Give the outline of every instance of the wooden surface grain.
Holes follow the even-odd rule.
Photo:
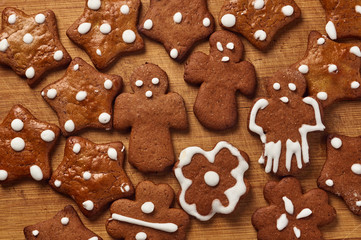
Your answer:
[[[251,192],[232,215],[218,215],[208,222],[202,222],[192,219],[187,238],[193,240],[205,239],[209,240],[232,239],[256,239],[256,232],[251,224],[251,216],[256,209],[266,205],[262,191],[265,183],[274,177],[267,175],[257,161],[262,151],[262,147],[258,137],[250,135],[247,129],[247,118],[252,101],[238,94],[239,114],[239,123],[234,129],[223,132],[212,132],[205,129],[198,123],[192,111],[192,107],[198,91],[197,87],[190,86],[183,81],[183,65],[170,60],[162,46],[145,38],[146,48],[144,52],[122,58],[106,72],[121,75],[124,79],[126,93],[130,91],[129,78],[134,68],[148,61],[157,64],[168,73],[170,81],[170,90],[180,93],[185,99],[190,125],[189,131],[172,133],[176,155],[184,148],[195,145],[209,151],[218,141],[225,140],[249,154],[251,162],[250,169],[246,175],[252,186]],[[52,217],[68,203],[76,207],[71,199],[55,192],[47,185],[42,185],[29,180],[9,187],[0,187],[0,239],[24,239],[22,231],[24,227]],[[308,33],[312,30],[317,30],[324,34],[325,18],[324,12],[318,0],[295,0],[302,10],[302,18],[284,29],[276,38],[268,52],[260,52],[242,38],[246,50],[245,59],[252,62],[256,68],[259,84],[256,97],[265,94],[263,89],[265,77],[269,77],[279,69],[295,62],[302,57],[306,48]],[[40,93],[42,88],[63,76],[65,70],[50,73],[36,88],[30,90],[26,82],[6,67],[0,67],[0,118],[3,119],[14,104],[23,104],[39,119],[58,124],[56,115],[42,99]],[[28,13],[36,13],[45,9],[51,9],[56,13],[61,40],[73,58],[79,56],[90,63],[88,56],[65,36],[66,30],[79,16],[83,11],[85,0],[0,0],[0,9],[9,6],[16,7]],[[353,136],[361,135],[361,105],[359,101],[337,103],[325,111],[324,122],[327,128],[326,133],[338,133]],[[361,218],[352,214],[341,199],[329,193],[331,203],[337,210],[337,220],[322,229],[325,239],[355,239],[361,236]],[[322,133],[310,134],[310,153],[311,165],[299,178],[305,191],[316,187],[316,181],[325,160],[325,135]],[[169,183],[177,192],[179,187],[175,178],[171,172],[161,175],[142,175],[126,162],[125,168],[134,184],[146,179],[159,183]],[[108,132],[90,130],[80,135],[98,143],[102,143],[119,140],[128,148],[129,133],[122,133],[114,131]],[[105,211],[98,219],[91,221],[80,215],[85,225],[105,239],[110,239],[105,230],[104,224],[110,213]],[[52,167],[55,169],[62,159],[65,140],[63,136],[52,156]],[[209,8],[216,19],[223,2],[219,0],[208,0]],[[209,53],[208,41],[197,44],[194,49]],[[149,0],[143,0],[142,15],[148,9]]]

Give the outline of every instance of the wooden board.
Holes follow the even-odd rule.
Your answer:
[[[188,239],[194,240],[203,239],[211,240],[230,239],[256,239],[256,233],[251,224],[251,216],[256,209],[266,205],[262,192],[264,184],[273,177],[266,174],[257,161],[262,151],[262,147],[258,137],[250,135],[247,129],[247,119],[252,101],[240,95],[238,96],[239,112],[239,123],[235,129],[224,132],[212,132],[205,129],[199,124],[191,110],[199,88],[184,83],[183,78],[183,66],[171,60],[161,45],[145,38],[146,48],[145,52],[120,59],[108,72],[123,76],[126,86],[124,92],[130,92],[129,79],[134,67],[142,64],[147,61],[157,64],[168,73],[170,80],[170,89],[181,94],[185,99],[190,125],[190,131],[172,133],[176,155],[184,148],[195,145],[210,150],[218,141],[226,140],[249,154],[251,163],[247,176],[252,186],[249,196],[242,202],[233,214],[226,216],[218,215],[208,222],[202,222],[192,219]],[[48,219],[67,204],[75,204],[72,200],[55,192],[47,185],[41,185],[31,181],[25,181],[10,187],[0,187],[0,239],[23,239],[23,227]],[[263,96],[264,78],[270,76],[279,69],[297,61],[303,55],[306,48],[309,30],[317,30],[323,33],[325,23],[324,12],[318,0],[295,0],[302,10],[302,19],[288,27],[279,34],[270,50],[266,53],[260,52],[243,39],[246,51],[245,59],[253,63],[257,71],[259,87],[257,96]],[[39,95],[42,88],[63,76],[64,70],[51,73],[35,89],[30,89],[25,82],[8,68],[0,67],[0,118],[3,119],[14,104],[23,104],[39,119],[58,124],[56,115]],[[89,57],[66,37],[65,31],[78,17],[83,11],[85,0],[1,0],[0,9],[9,6],[17,7],[28,13],[36,13],[45,9],[51,9],[56,13],[61,40],[73,58],[79,56],[90,63]],[[353,136],[361,135],[361,105],[359,101],[339,103],[326,110],[324,121],[328,131]],[[330,194],[330,202],[337,210],[338,215],[337,220],[322,229],[325,239],[354,239],[361,236],[361,218],[352,214],[341,199]],[[310,150],[311,166],[299,177],[305,191],[316,187],[316,181],[325,159],[325,138],[322,133],[310,134]],[[126,162],[125,168],[134,184],[146,179],[159,183],[169,183],[177,192],[179,187],[175,178],[171,172],[161,175],[142,175]],[[80,135],[96,142],[101,143],[120,140],[128,147],[129,133],[107,132],[90,130]],[[110,216],[108,211],[93,222],[80,215],[86,225],[105,239],[110,239],[105,230],[104,222]],[[65,140],[63,137],[52,156],[52,165],[54,170],[62,159]],[[211,13],[217,18],[223,1],[219,0],[208,0]],[[194,50],[200,50],[208,53],[208,42],[204,41],[196,46]],[[142,14],[148,9],[149,0],[143,0]]]

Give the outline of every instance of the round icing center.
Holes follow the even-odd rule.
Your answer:
[[[220,178],[219,180],[219,176],[216,172],[212,171],[208,171],[204,176],[205,183],[209,186],[214,187],[218,185]]]

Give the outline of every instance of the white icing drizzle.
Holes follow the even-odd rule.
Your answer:
[[[292,140],[288,139],[286,142],[286,169],[287,169],[289,173],[291,170],[292,159],[293,155],[295,155],[297,163],[298,168],[301,169],[302,167],[301,147],[299,141],[293,142]]]
[[[294,206],[291,200],[285,196],[283,197],[282,198],[284,202],[285,206],[285,208],[286,212],[290,214],[291,215],[293,215],[294,211]]]
[[[288,97],[281,97],[280,100],[284,103],[288,103],[289,101]]]
[[[178,50],[174,48],[170,51],[170,57],[174,59],[176,59],[178,56]]]
[[[23,139],[19,137],[15,137],[17,138],[12,139],[10,144],[12,149],[17,152],[19,152],[23,151],[25,147],[25,143]]]
[[[100,28],[99,27],[101,33],[107,35],[105,34],[109,34],[110,33],[112,29],[110,25],[111,24],[105,23],[101,25]]]
[[[153,212],[155,207],[153,203],[151,202],[145,202],[141,207],[142,212],[146,214],[149,214]]]
[[[332,137],[331,144],[333,148],[338,149],[342,146],[342,140],[340,138],[334,137],[333,139]]]
[[[56,180],[55,179],[54,184],[58,189],[61,185],[63,183],[59,180]]]
[[[143,86],[143,81],[141,80],[137,80],[135,83],[136,86],[139,87]]]
[[[109,148],[107,152],[108,155],[110,159],[115,160],[117,160],[117,153],[116,149],[112,148]]]
[[[147,238],[147,234],[143,232],[138,232],[135,237],[136,240],[146,240]]]
[[[33,236],[36,237],[39,235],[39,231],[37,230],[33,230],[32,233]]]
[[[317,98],[320,100],[324,101],[328,99],[328,94],[325,92],[321,92],[317,93]]]
[[[310,208],[306,208],[302,210],[296,217],[296,219],[300,219],[305,218],[311,215],[312,214],[312,210],[308,209]]]
[[[354,174],[361,175],[361,164],[353,164],[351,168],[351,169]]]
[[[23,121],[19,119],[14,119],[11,123],[11,127],[14,131],[19,132],[23,129],[24,125]]]
[[[173,17],[173,21],[178,24],[181,23],[183,15],[182,17],[182,14],[180,12],[176,12],[178,13],[175,13]]]
[[[153,21],[150,19],[148,19],[144,22],[143,27],[144,29],[149,30],[153,28]]]
[[[334,64],[330,64],[329,63],[328,68],[329,73],[337,73],[338,71],[338,67]]]
[[[321,45],[325,44],[326,41],[325,38],[322,37],[318,39],[317,42],[318,45]]]
[[[9,47],[9,43],[8,43],[7,39],[4,39],[0,41],[0,50],[1,52],[5,52],[8,48]]]
[[[35,69],[32,67],[30,67],[26,70],[25,75],[28,79],[31,79],[35,77]]]
[[[326,185],[330,187],[331,187],[335,184],[334,183],[332,179],[327,179],[325,182]]]
[[[69,222],[69,218],[68,217],[65,217],[61,218],[61,221],[62,225],[66,226],[66,224],[67,226]]]
[[[209,172],[206,172],[204,176],[204,180],[207,185],[211,187],[214,187],[218,185],[220,180],[219,177],[219,176],[216,172],[212,171],[207,171]]]
[[[357,56],[357,57],[361,57],[361,52],[359,47],[358,46],[354,46],[350,48],[350,53],[351,53]]]
[[[125,15],[128,15],[130,11],[130,10],[129,6],[125,4],[126,5],[122,5],[120,9],[121,13]]]
[[[291,5],[287,5],[283,7],[282,8],[282,13],[286,16],[288,17],[293,15],[294,11],[294,9]]]
[[[81,145],[79,143],[75,143],[73,147],[73,151],[76,155],[77,154],[79,153],[81,149]]]
[[[81,24],[80,24],[78,28],[78,32],[83,35],[88,33],[90,30],[92,25],[91,24],[91,23],[86,22]]]
[[[33,42],[34,38],[30,33],[26,33],[23,37],[23,42],[25,42],[27,44],[31,44]]]
[[[309,71],[309,67],[306,65],[301,65],[298,69],[298,71],[302,73],[303,74],[307,74]]]
[[[146,93],[145,94],[147,98],[151,98],[153,95],[152,91],[146,91]]]
[[[291,91],[296,91],[297,88],[295,84],[293,83],[289,83],[288,86]]]
[[[281,231],[287,227],[289,221],[288,220],[286,214],[282,214],[277,220],[277,228],[280,232]]]
[[[260,109],[262,110],[268,106],[269,104],[269,102],[265,99],[259,99],[254,105],[251,111],[249,125],[249,129],[253,132],[259,135],[261,135],[260,136],[262,143],[266,143],[266,136],[264,133],[263,128],[257,125],[256,122],[256,116],[258,112]]]
[[[90,200],[86,200],[88,201],[84,201],[82,204],[83,208],[89,211],[92,211],[94,207],[94,203]]]
[[[8,172],[5,170],[0,170],[0,181],[5,181],[6,180],[8,176]]]
[[[280,90],[281,87],[279,83],[274,83],[273,85],[273,89],[277,91]]]
[[[355,8],[356,13],[357,13],[361,14],[361,6],[360,5],[356,5]]]
[[[69,133],[74,131],[75,129],[75,125],[73,121],[71,120],[69,120],[65,122],[64,127],[67,132],[69,132]]]
[[[63,52],[64,51],[59,50],[55,52],[53,58],[54,56],[54,60],[59,61],[61,61],[62,60],[64,55]]]
[[[222,16],[221,21],[222,25],[226,27],[230,27],[228,28],[235,26],[236,22],[236,17],[232,14],[224,14],[226,15]]]
[[[42,171],[39,166],[35,165],[34,165],[30,167],[30,173],[33,179],[37,181],[41,181],[43,179],[43,175]]]
[[[46,18],[44,14],[37,14],[35,17],[35,22],[39,24],[41,24],[45,22]]]
[[[49,89],[47,92],[47,97],[50,99],[55,99],[57,95],[57,90],[55,89]]]
[[[223,52],[224,50],[221,42],[217,42],[216,44],[218,51]]]
[[[238,150],[230,144],[224,141],[222,141],[217,144],[213,150],[207,152],[202,149],[198,147],[189,147],[183,150],[180,154],[179,158],[179,162],[176,168],[174,169],[175,175],[181,187],[181,192],[179,196],[179,202],[183,209],[189,214],[193,216],[202,221],[206,221],[213,217],[217,213],[228,214],[232,212],[235,208],[241,196],[245,194],[246,190],[246,186],[244,182],[244,173],[248,170],[249,166]],[[224,193],[228,200],[228,206],[223,206],[219,199],[214,199],[212,203],[212,208],[211,212],[207,215],[201,215],[197,210],[196,204],[188,204],[185,199],[186,192],[192,184],[192,180],[188,179],[183,175],[182,168],[190,164],[194,155],[197,154],[201,154],[205,156],[210,163],[214,163],[216,154],[223,148],[227,148],[233,156],[237,157],[239,162],[238,166],[231,171],[231,175],[236,181],[235,185],[228,189]]]
[[[227,56],[223,56],[225,57],[222,57],[221,61],[224,62],[229,62],[230,58]]]
[[[113,85],[113,82],[111,80],[107,79],[104,83],[104,88],[108,90],[112,89]]]
[[[79,101],[84,101],[85,100],[87,96],[87,92],[85,91],[79,91],[76,95],[76,100]]]
[[[203,22],[203,26],[205,27],[209,27],[211,23],[210,19],[208,18],[204,18],[202,24]]]
[[[159,78],[152,78],[152,84],[154,85],[158,85],[159,83]]]
[[[17,14],[11,14],[8,18],[8,23],[12,25],[15,24],[17,16],[15,15]]]
[[[90,180],[90,179],[92,175],[89,171],[85,171],[83,174],[83,179],[86,180]]]
[[[50,142],[54,141],[56,136],[54,132],[51,130],[46,130],[42,132],[41,135],[41,139],[46,142]]]
[[[276,142],[278,143],[270,142],[266,143],[264,153],[262,157],[264,158],[267,157],[267,163],[265,168],[265,172],[267,173],[271,172],[272,168],[272,164],[273,166],[273,172],[276,173],[278,169],[279,164],[279,160],[281,152],[281,141]]]
[[[330,38],[330,39],[335,40],[337,39],[337,33],[336,28],[333,22],[331,21],[329,21],[326,25],[325,29],[327,33]]]
[[[109,123],[111,119],[111,115],[107,113],[102,113],[99,115],[99,119],[98,119],[101,124],[105,124]]]
[[[230,50],[233,50],[234,48],[234,43],[233,42],[229,42],[228,44],[227,42],[226,48]]]
[[[265,4],[264,0],[254,0],[252,3],[252,4],[254,7],[254,8],[258,10],[263,8]]]
[[[122,35],[122,38],[125,43],[129,43],[129,44],[134,42],[136,40],[136,36],[134,32],[135,31],[133,31],[129,29],[127,30],[125,30]]]
[[[301,233],[300,229],[296,228],[298,227],[293,227],[294,235],[295,233],[296,238],[300,238],[301,237]]]
[[[360,87],[360,83],[356,81],[353,81],[351,84],[351,88],[354,89],[358,89]]]
[[[265,41],[267,37],[267,35],[265,31],[263,30],[257,30],[254,34],[254,38],[257,40],[261,41]]]
[[[87,5],[90,9],[95,10],[95,11],[100,9],[101,5],[101,0],[88,0]]]

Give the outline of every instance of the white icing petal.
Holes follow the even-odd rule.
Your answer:
[[[221,42],[217,42],[216,44],[218,51],[223,52],[224,50],[222,45]]]
[[[173,17],[173,21],[178,24],[181,23],[182,19],[182,14],[180,12],[176,12],[178,13],[175,13]]]
[[[327,33],[330,38],[330,39],[335,40],[337,39],[337,33],[334,23],[331,21],[329,21],[326,25],[325,29]]]
[[[281,97],[280,100],[284,103],[288,103],[289,101],[288,97]]]
[[[318,45],[322,45],[326,42],[325,38],[322,37],[318,39],[317,42]]]
[[[351,84],[351,88],[354,89],[358,89],[360,87],[360,83],[356,81],[353,81]]]
[[[359,47],[358,46],[354,46],[350,48],[350,53],[351,53],[357,56],[357,57],[361,57],[361,52]]]
[[[118,156],[116,149],[112,148],[109,148],[107,153],[109,158],[113,160],[117,160],[117,156]]]
[[[302,73],[303,74],[307,74],[309,71],[309,67],[306,65],[301,65],[298,69],[298,71]]]
[[[87,92],[85,91],[79,91],[76,95],[76,100],[79,101],[84,101],[85,100],[87,96]]]
[[[273,89],[277,91],[280,90],[281,87],[279,83],[274,83],[273,85]]]
[[[55,99],[57,95],[57,90],[55,89],[49,89],[47,92],[47,97],[50,99]]]
[[[91,26],[91,23],[86,22],[81,24],[80,24],[78,28],[78,31],[79,33],[84,35],[85,34],[89,32],[91,28],[92,24]]]
[[[152,80],[152,84],[157,85],[159,84],[159,78],[153,78]]]
[[[39,24],[41,24],[45,22],[46,18],[44,14],[37,14],[35,17],[35,22]]]
[[[112,89],[113,85],[113,82],[111,80],[107,79],[104,83],[104,88],[108,90]]]
[[[31,44],[33,42],[34,38],[30,33],[26,33],[23,37],[23,41],[27,44]]]
[[[136,40],[136,36],[134,32],[134,31],[127,29],[129,30],[125,30],[122,35],[122,38],[125,43],[132,43]]]
[[[226,47],[227,49],[232,50],[234,49],[234,43],[230,42],[226,45]]]
[[[224,56],[224,58],[223,56],[221,61],[224,62],[229,62],[230,58],[228,56]]]
[[[0,41],[0,50],[1,52],[5,52],[8,48],[9,47],[9,43],[8,43],[7,39],[4,39]]]
[[[342,140],[339,138],[335,137],[331,140],[331,144],[333,148],[338,149],[342,146]]]
[[[282,214],[277,220],[277,228],[280,232],[281,231],[286,228],[288,224],[288,220],[286,214]]]
[[[203,26],[205,27],[209,27],[211,24],[211,22],[209,18],[204,18],[203,21]]]
[[[222,16],[221,21],[222,25],[226,27],[231,27],[235,26],[236,22],[236,17],[232,14],[224,14],[226,15]]]
[[[144,232],[138,232],[135,237],[136,240],[146,240],[147,238],[147,234]]]
[[[325,182],[326,185],[330,187],[331,187],[335,184],[334,183],[332,179],[327,179]]]
[[[33,236],[36,237],[39,235],[39,231],[37,230],[33,230],[32,233]]]
[[[103,124],[105,124],[109,123],[111,119],[111,115],[107,113],[101,113],[99,116],[99,122]]]
[[[153,28],[153,21],[151,19],[147,19],[144,23],[143,28],[147,30],[149,30]]]
[[[324,101],[328,99],[328,94],[325,92],[320,92],[317,94],[317,98],[320,100]]]
[[[99,29],[100,29],[100,32],[104,34],[108,34],[110,33],[112,29],[110,25],[111,24],[105,23],[101,25]]]
[[[254,34],[254,38],[257,40],[261,41],[265,41],[267,37],[267,35],[265,31],[263,30],[257,30]]]
[[[94,206],[94,203],[90,200],[88,200],[82,203],[83,208],[84,208],[89,211],[93,210]]]
[[[17,16],[15,14],[11,14],[8,18],[8,23],[11,24],[15,24]]]
[[[174,50],[173,48],[170,52],[170,57],[174,59],[176,59],[178,56],[178,50],[174,48]]]
[[[75,129],[75,124],[72,120],[68,120],[67,122],[66,120],[64,127],[66,131],[66,132],[70,133],[74,131]]]
[[[54,141],[56,136],[54,132],[51,130],[46,130],[42,132],[41,135],[41,139],[46,142],[50,142]]]
[[[293,215],[294,211],[294,206],[291,200],[285,196],[281,199],[284,201],[285,207],[286,212],[290,214],[291,215]]]
[[[308,208],[303,209],[297,216],[296,219],[300,219],[305,218],[311,215],[312,213],[312,211]]]
[[[6,180],[8,176],[8,172],[5,170],[0,170],[0,181],[5,181]]]
[[[22,138],[18,137],[17,137],[13,139],[12,139],[10,144],[12,149],[17,152],[23,151],[25,147],[25,142]]]
[[[153,95],[152,91],[147,91],[145,94],[147,98],[151,98]]]
[[[83,179],[86,180],[90,180],[91,176],[92,176],[90,172],[89,171],[85,171],[83,174]]]
[[[58,180],[55,180],[54,183],[55,186],[59,188],[61,186],[62,182]]]
[[[295,84],[293,83],[289,83],[288,86],[291,91],[296,91],[297,88]]]
[[[128,15],[130,11],[130,10],[129,6],[125,4],[126,5],[122,5],[120,9],[121,13],[125,15]]]
[[[351,168],[351,169],[354,174],[361,175],[361,164],[353,164]]]
[[[61,218],[61,221],[62,225],[66,226],[66,224],[67,226],[69,222],[69,218],[68,217],[65,217]]]
[[[18,132],[22,130],[24,126],[24,124],[22,120],[18,119],[14,119],[11,123],[11,127],[14,131]]]
[[[55,52],[54,55],[54,60],[59,61],[61,61],[62,60],[64,55],[62,51],[60,50],[59,50]]]
[[[334,64],[330,64],[329,63],[328,68],[329,73],[337,73],[338,69],[338,67]]]
[[[145,202],[141,207],[142,212],[146,214],[149,214],[153,212],[155,207],[153,203],[151,202]]]
[[[25,74],[28,79],[31,79],[35,77],[35,69],[33,67],[29,67],[26,71]]]
[[[35,165],[34,165],[30,167],[30,173],[33,179],[37,181],[41,181],[43,179],[43,175],[42,171],[39,166]]]
[[[95,10],[99,10],[101,6],[101,0],[88,0],[87,5],[90,9]]]
[[[79,143],[75,143],[73,147],[73,151],[76,155],[77,154],[79,153],[81,149],[81,145]]]
[[[135,83],[136,86],[139,87],[143,86],[143,81],[141,80],[137,80]]]
[[[286,5],[288,6],[284,6],[282,9],[282,13],[286,16],[288,17],[293,15],[294,11],[294,8],[290,5]]]
[[[206,172],[204,176],[204,180],[207,185],[211,187],[214,187],[218,185],[220,180],[219,176],[216,172],[212,171],[207,171],[209,172]]]
[[[294,227],[293,230],[296,237],[296,238],[300,238],[301,237],[301,233],[300,229],[299,229],[296,227]]]
[[[252,3],[252,4],[254,7],[254,8],[258,10],[263,8],[265,4],[264,0],[254,0]]]

